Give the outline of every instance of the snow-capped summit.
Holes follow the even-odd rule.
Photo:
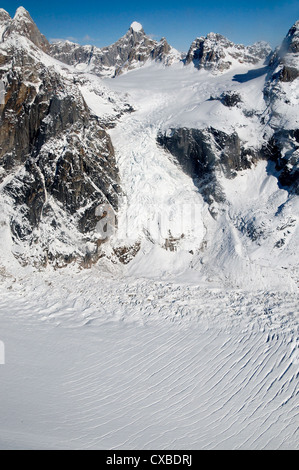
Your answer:
[[[194,66],[200,69],[205,69],[215,73],[224,71],[230,69],[233,64],[238,64],[242,63],[255,64],[262,60],[265,60],[271,52],[271,48],[269,44],[265,42],[258,42],[251,46],[245,46],[241,44],[235,44],[222,35],[211,32],[205,37],[199,37],[195,39],[191,45],[186,57],[185,62],[187,64],[193,62]]]
[[[0,11],[0,41],[1,43],[3,39],[3,35],[9,25],[11,21],[11,18],[8,12],[1,8]]]
[[[134,21],[130,26],[130,30],[131,29],[136,32],[140,32],[142,29],[143,31],[143,29],[142,25],[138,22]]]
[[[16,11],[15,15],[12,20],[7,13],[3,10],[0,20],[0,22],[3,18],[6,23],[2,28],[2,40],[3,40],[11,36],[18,35],[23,36],[30,40],[36,46],[41,49],[45,52],[49,52],[49,43],[45,36],[41,33],[31,17],[29,13],[25,8],[19,7]]]
[[[287,52],[292,53],[299,53],[299,20],[295,22],[295,23],[290,29],[283,43],[283,47],[285,48]]]
[[[29,13],[24,7],[20,6],[21,7],[18,7],[15,14],[14,19],[21,19],[25,20],[32,21],[32,19]]]
[[[11,18],[8,12],[5,10],[1,8],[0,9],[0,22],[2,23],[4,21],[11,20]]]

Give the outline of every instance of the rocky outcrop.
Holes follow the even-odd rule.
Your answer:
[[[236,106],[242,103],[242,99],[239,93],[232,91],[228,91],[220,94],[220,96],[210,96],[210,101],[216,100],[220,101],[224,106],[231,108]]]
[[[279,75],[279,77],[280,81],[285,82],[292,82],[297,78],[299,77],[299,71],[297,68],[284,65]]]
[[[293,130],[281,129],[275,131],[268,144],[263,147],[263,152],[266,158],[274,162],[277,173],[277,175],[280,185],[289,191],[298,195],[299,195],[299,129]]]
[[[298,114],[296,110],[298,106],[298,85],[296,86],[299,76],[299,21],[297,21],[288,32],[280,48],[275,51],[271,58],[268,76],[264,89],[264,95],[265,101],[268,107],[269,119],[269,124],[273,130],[273,134],[266,148],[266,152],[269,158],[275,162],[279,180],[281,185],[289,190],[299,194],[298,180],[299,172],[299,145]]]
[[[273,70],[271,79],[274,80],[278,79],[284,82],[290,82],[298,78],[299,62],[299,21],[297,21],[290,29],[287,34],[282,43],[281,47],[277,48],[274,52],[271,57],[270,64]]]
[[[259,160],[262,159],[275,162],[276,171],[275,175],[278,179],[280,185],[289,191],[299,194],[299,168],[298,164],[299,144],[299,131],[277,130],[267,143],[262,145],[259,150],[244,147],[237,133],[227,134],[211,127],[202,130],[185,128],[171,129],[166,133],[157,135],[157,143],[170,152],[185,173],[192,177],[195,184],[206,202],[211,205],[215,202],[220,203],[225,202],[225,197],[218,178],[223,174],[227,178],[234,178],[238,171],[249,168]]]
[[[69,124],[79,121],[83,124],[86,119],[86,106],[81,99],[78,104],[69,96],[62,96],[65,85],[57,73],[49,71],[40,64],[36,64],[30,56],[25,57],[27,66],[23,66],[25,56],[19,51],[14,52],[15,67],[9,67],[8,71],[1,74],[6,85],[5,104],[0,106],[1,118],[0,137],[1,141],[0,160],[5,169],[10,169],[15,165],[23,163],[28,154],[37,154],[46,140],[65,130]]]
[[[299,20],[295,22],[295,23],[290,29],[287,34],[282,44],[280,51],[280,55],[282,58],[285,54],[292,53],[290,54],[295,54],[299,53]]]
[[[225,200],[223,192],[217,178],[221,172],[228,178],[232,178],[242,169],[248,168],[262,156],[252,150],[244,149],[236,132],[230,135],[211,127],[202,130],[185,128],[171,129],[166,133],[158,135],[157,142],[173,155],[184,172],[193,178],[195,184],[198,188],[206,202],[211,204],[215,201],[219,203]]]
[[[199,37],[194,40],[187,54],[185,61],[186,65],[193,63],[196,68],[203,69],[216,73],[217,72],[223,72],[231,68],[234,63],[242,63],[255,64],[268,57],[271,51],[271,47],[266,42],[258,42],[251,46],[246,46],[238,44],[235,44],[220,34],[210,33],[205,37]]]

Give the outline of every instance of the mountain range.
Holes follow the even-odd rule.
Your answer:
[[[215,280],[230,285],[286,283],[296,285],[296,255],[298,243],[298,185],[299,127],[298,122],[299,20],[291,27],[281,45],[274,52],[265,41],[248,46],[233,43],[221,35],[213,33],[195,39],[185,55],[171,47],[164,37],[159,42],[146,35],[141,25],[134,21],[124,36],[108,47],[83,46],[67,41],[50,43],[39,30],[27,11],[20,6],[12,19],[5,10],[0,10],[0,76],[4,89],[4,99],[0,107],[0,218],[2,265],[9,271],[14,264],[39,268],[47,266],[62,267],[73,263],[85,268],[97,263],[101,269],[114,269],[144,275],[187,273],[208,282]]]

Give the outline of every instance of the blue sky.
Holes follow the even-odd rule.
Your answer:
[[[59,38],[64,39],[69,39],[82,44],[92,44],[102,47],[113,43],[126,32],[132,21],[137,21],[143,24],[145,32],[158,40],[164,35],[170,44],[181,51],[187,51],[194,38],[206,34],[211,31],[223,34],[233,41],[247,45],[259,40],[267,40],[273,47],[279,44],[291,26],[299,17],[299,0],[240,0],[190,1],[176,0],[158,1],[154,0],[143,2],[141,0],[128,2],[116,0],[110,1],[102,1],[52,0],[48,3],[28,0],[20,1],[9,0],[1,2],[1,6],[13,16],[17,7],[22,6],[28,10],[42,32],[49,39]]]

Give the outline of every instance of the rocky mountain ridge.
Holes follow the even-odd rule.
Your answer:
[[[55,58],[70,65],[74,65],[78,70],[91,72],[99,76],[113,77],[142,65],[150,59],[163,64],[168,65],[181,59],[181,54],[169,45],[164,37],[159,42],[146,35],[141,25],[137,22],[133,22],[126,34],[115,43],[110,46],[102,48],[98,48],[94,46],[81,46],[68,41],[64,42],[57,42],[50,45],[50,54]]]
[[[230,69],[234,63],[241,63],[256,64],[262,60],[266,61],[271,52],[271,48],[269,44],[265,42],[258,42],[250,46],[245,46],[241,44],[235,44],[220,34],[210,33],[205,37],[200,37],[195,39],[192,43],[185,59],[185,63],[187,64],[193,63],[196,68],[209,70],[215,73],[224,71]]]
[[[0,225],[12,242],[12,252],[21,263],[62,266],[75,261],[86,267],[105,256],[115,263],[131,260],[142,252],[143,240],[150,241],[152,236],[144,229],[133,242],[125,240],[108,243],[107,229],[112,216],[115,231],[124,182],[119,170],[120,151],[115,151],[109,130],[135,110],[133,98],[103,85],[99,77],[113,78],[152,64],[152,78],[158,69],[185,73],[188,80],[191,65],[199,70],[199,77],[207,77],[206,81],[194,78],[190,90],[182,85],[176,100],[188,116],[195,108],[207,110],[204,125],[195,120],[189,125],[177,121],[175,126],[159,122],[158,113],[151,124],[146,120],[140,131],[147,133],[161,158],[172,159],[180,170],[191,178],[210,215],[206,226],[214,227],[228,210],[229,204],[224,181],[234,181],[242,171],[254,169],[260,160],[267,161],[267,171],[277,179],[280,188],[292,197],[299,194],[298,177],[299,138],[297,81],[299,76],[298,21],[289,31],[280,48],[271,53],[268,44],[260,43],[250,46],[235,45],[222,36],[213,33],[195,40],[185,58],[171,47],[164,38],[158,42],[147,36],[139,23],[133,22],[125,36],[114,44],[102,49],[65,42],[50,44],[41,33],[26,10],[19,8],[13,20],[4,10],[0,10],[0,77],[5,88],[5,101],[0,107],[0,193],[2,212]],[[249,234],[253,242],[259,243],[259,234],[265,233],[253,218],[238,214],[233,222],[239,232]],[[174,235],[169,228],[169,235],[160,246],[166,250],[171,246],[174,251],[187,240],[185,234]],[[252,102],[246,88],[248,82],[250,91],[258,77],[264,79],[258,103]],[[149,157],[142,147],[131,151],[132,164]],[[207,238],[199,243],[201,248],[188,246],[188,253],[199,253],[206,244]],[[165,114],[167,118],[180,113],[179,105]],[[162,111],[167,108],[168,90],[164,90]],[[213,90],[214,82],[217,93],[206,94],[206,90]],[[277,247],[282,247],[288,238],[287,234]],[[221,116],[225,116],[223,129],[220,124]],[[191,90],[190,101],[183,98]],[[289,223],[279,219],[280,227]],[[136,134],[134,138],[139,142],[142,137]],[[125,126],[123,141],[127,139]],[[218,119],[212,121],[213,112]]]

